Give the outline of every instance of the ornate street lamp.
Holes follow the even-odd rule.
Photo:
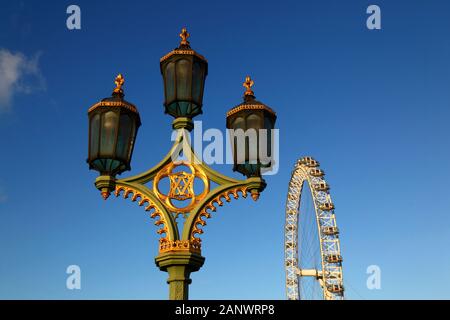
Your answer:
[[[141,124],[139,115],[136,106],[124,100],[124,93],[122,87],[124,83],[123,75],[119,74],[115,81],[116,87],[113,92],[111,97],[106,98],[95,104],[88,110],[89,124],[89,149],[87,162],[89,163],[89,168],[99,171],[104,183],[100,185],[103,199],[107,199],[114,186],[113,180],[116,175],[130,169],[131,158],[138,129]]]
[[[274,127],[276,119],[276,114],[271,108],[255,99],[254,93],[251,88],[255,83],[248,75],[243,85],[246,89],[244,96],[244,102],[231,109],[227,114],[227,120],[226,125],[228,129],[232,129],[232,139],[234,162],[234,166],[233,170],[239,172],[248,177],[261,176],[261,169],[269,170],[273,166],[272,151],[272,131]],[[238,140],[241,136],[241,141]]]
[[[183,117],[192,118],[202,113],[202,103],[205,80],[207,75],[208,67],[206,59],[201,55],[191,49],[189,41],[187,39],[190,35],[184,27],[180,35],[181,39],[180,45],[175,49],[160,59],[160,67],[164,82],[165,96],[165,112],[176,118]]]
[[[240,149],[234,149],[235,159],[243,158],[243,164],[235,161],[235,170],[247,175],[247,180],[237,180],[221,174],[200,161],[189,143],[188,133],[194,128],[192,118],[202,112],[202,101],[207,69],[207,60],[190,48],[188,39],[189,35],[185,28],[180,34],[181,40],[179,47],[160,59],[160,65],[164,83],[165,100],[164,104],[166,112],[175,118],[172,125],[178,131],[175,144],[159,164],[145,172],[128,178],[116,179],[116,175],[130,169],[131,156],[140,120],[136,107],[123,99],[123,78],[120,74],[116,80],[116,87],[111,98],[104,99],[89,109],[89,154],[88,161],[90,168],[101,172],[95,183],[105,199],[113,191],[116,196],[122,195],[143,206],[158,227],[159,241],[159,253],[155,260],[158,267],[163,271],[168,272],[169,298],[179,300],[188,298],[188,286],[191,282],[190,273],[198,271],[205,261],[201,253],[203,227],[216,209],[233,198],[246,197],[249,193],[255,201],[267,185],[261,177],[261,169],[271,165],[272,161],[265,161],[258,156],[254,158],[240,155]],[[245,85],[247,89],[243,103],[230,111],[227,116],[227,127],[235,129],[268,129],[274,127],[275,115],[271,108],[255,101],[249,78]],[[264,140],[265,136],[257,133],[258,144],[263,145],[272,143]],[[169,190],[165,193],[161,185],[165,179],[169,185]],[[184,219],[184,223],[176,223],[180,219]],[[239,119],[244,119],[244,124],[240,124]],[[211,189],[213,183],[217,186]],[[204,189],[197,193],[200,187]]]

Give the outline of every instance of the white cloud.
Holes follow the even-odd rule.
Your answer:
[[[27,58],[22,52],[13,53],[6,49],[0,49],[0,112],[8,110],[10,108],[12,99],[15,94],[20,93],[30,94],[31,93],[37,91],[45,90],[45,80],[39,68],[39,63],[40,53],[31,58]]]

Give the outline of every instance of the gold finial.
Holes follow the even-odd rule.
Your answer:
[[[259,198],[260,194],[258,190],[252,190],[251,192],[251,196],[254,201],[257,201]]]
[[[180,45],[185,46],[189,46],[190,43],[189,42],[187,39],[190,37],[190,34],[188,33],[186,28],[183,28],[179,36],[181,37]]]
[[[254,93],[251,89],[251,88],[254,84],[254,82],[251,78],[250,76],[246,76],[245,83],[244,81],[243,85],[246,89],[245,94],[245,96],[252,95],[253,97]]]
[[[122,87],[125,81],[123,75],[119,73],[115,79],[116,88],[114,89],[113,93],[118,93],[123,94],[123,90]]]
[[[110,192],[108,188],[102,188],[101,193],[102,196],[104,200],[108,200],[106,199],[110,196]]]

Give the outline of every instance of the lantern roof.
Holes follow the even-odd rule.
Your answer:
[[[190,35],[185,27],[184,27],[179,35],[181,39],[180,42],[179,46],[164,56],[160,59],[160,63],[166,60],[172,56],[175,55],[188,55],[195,56],[204,61],[207,62],[206,58],[192,49],[190,46],[190,41],[189,43],[188,39]]]
[[[227,116],[230,116],[241,111],[246,110],[264,110],[276,118],[276,113],[270,107],[259,101],[255,97],[252,87],[254,83],[250,76],[247,76],[243,85],[246,89],[243,99],[244,99],[244,102],[236,106],[227,112]]]
[[[124,92],[122,87],[125,81],[123,75],[119,73],[115,79],[116,86],[113,91],[111,97],[107,97],[96,103],[89,108],[88,113],[93,111],[100,107],[121,107],[126,109],[139,115],[139,113],[136,106],[128,101],[124,100]]]

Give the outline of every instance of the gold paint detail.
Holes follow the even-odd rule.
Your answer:
[[[254,96],[254,92],[251,89],[254,84],[254,82],[251,78],[250,76],[246,76],[245,83],[244,81],[243,85],[246,89],[245,93],[244,94],[245,96],[249,95]]]
[[[259,191],[255,189],[256,190],[251,190],[251,196],[254,201],[257,201],[258,200],[260,196],[260,192]]]
[[[115,90],[114,88],[113,93],[116,93],[123,94],[123,90],[122,87],[125,81],[125,80],[122,74],[120,72],[115,79],[115,83],[116,85]]]
[[[187,40],[190,36],[190,34],[188,33],[186,28],[182,28],[182,30],[180,34],[179,35],[181,39],[180,44],[182,46],[189,46],[190,44],[188,40]]]
[[[132,194],[131,200],[134,202],[137,201],[139,206],[143,206],[145,203],[145,211],[151,211],[150,217],[154,219],[160,217],[153,223],[160,228],[156,231],[161,237],[160,241],[167,239],[167,231],[168,231],[166,226],[168,225],[163,216],[154,203],[147,197],[138,191],[132,188],[128,187],[121,186],[117,186],[114,193],[117,198],[123,191],[123,198],[126,199]],[[161,235],[164,234],[164,236]]]
[[[206,225],[205,219],[211,218],[211,213],[208,211],[214,212],[217,210],[216,206],[223,206],[224,202],[223,202],[222,198],[227,202],[231,201],[230,194],[236,199],[240,198],[239,197],[239,192],[241,192],[243,198],[247,198],[247,187],[243,186],[244,187],[238,187],[231,190],[228,190],[221,193],[212,200],[205,205],[201,210],[193,225],[192,232],[191,230],[190,240],[192,241],[196,240],[201,241],[201,239],[196,237],[197,233],[198,235],[203,234],[202,227]]]
[[[195,176],[183,171],[175,173],[169,175],[170,182],[170,186],[169,197],[176,200],[183,201],[188,199],[192,199],[194,195],[193,184]]]
[[[274,115],[276,115],[276,114],[272,109],[265,105],[259,104],[242,104],[232,109],[227,112],[227,116],[229,116],[239,112],[243,110],[264,110]]]
[[[110,194],[109,190],[106,188],[106,190],[101,192],[101,194],[104,200],[107,200],[109,198]]]
[[[186,251],[200,254],[201,252],[201,242],[199,239],[189,240],[175,240],[175,241],[164,239],[160,239],[159,253],[171,252],[174,251]]]
[[[193,50],[189,49],[175,49],[167,54],[161,58],[160,57],[160,62],[162,62],[167,59],[173,55],[193,55],[197,57],[202,60],[207,61],[205,57],[199,54]]]
[[[99,107],[105,106],[112,107],[122,107],[127,109],[133,112],[138,113],[137,108],[132,104],[125,101],[101,101],[93,105],[89,108],[88,112],[90,112]]]
[[[196,205],[204,199],[209,192],[210,188],[210,181],[203,169],[199,165],[185,161],[181,161],[177,163],[171,162],[162,168],[157,174],[153,183],[153,190],[156,195],[163,203],[168,210],[174,213],[181,213],[185,214],[190,212]],[[169,179],[170,186],[168,194],[163,194],[159,188],[159,182],[165,178]],[[199,178],[203,182],[204,188],[200,194],[195,194],[194,188],[195,178]],[[171,200],[184,201],[188,200],[189,202],[186,206],[180,207],[175,205]],[[174,172],[175,169],[180,166],[187,167],[192,172],[190,173],[183,171]]]

